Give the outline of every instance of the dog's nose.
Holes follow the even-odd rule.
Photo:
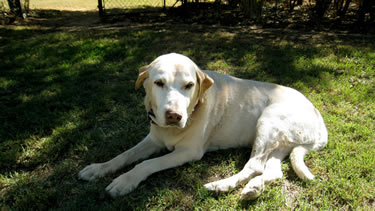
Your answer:
[[[166,118],[169,123],[177,123],[182,119],[182,115],[171,110],[167,110],[166,113]]]

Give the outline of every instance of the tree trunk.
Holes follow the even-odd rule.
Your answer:
[[[247,17],[258,20],[261,18],[262,13],[263,1],[265,0],[241,0],[241,8]]]
[[[351,0],[335,0],[334,3],[334,7],[336,11],[336,15],[340,17],[341,18],[343,18],[345,15],[351,2]]]
[[[295,5],[296,7],[297,0],[289,0],[289,12],[291,13],[294,9]]]
[[[346,0],[345,4],[343,8],[340,12],[340,14],[339,12],[340,17],[344,17],[346,13],[351,2],[351,0]]]
[[[23,17],[22,14],[22,9],[21,5],[20,0],[8,0],[8,4],[12,14],[14,14],[14,15],[22,18]]]
[[[330,5],[332,0],[316,0],[315,10],[316,16],[319,19],[323,18]]]
[[[365,19],[365,14],[369,12],[372,20],[374,15],[374,14],[371,13],[374,9],[373,10],[374,2],[371,1],[373,0],[360,0],[360,3],[358,11],[358,21],[359,23],[363,23]]]

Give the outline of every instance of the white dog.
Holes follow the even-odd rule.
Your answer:
[[[237,174],[231,177],[204,185],[209,190],[222,192],[227,191],[242,184],[246,184],[241,194],[241,199],[254,199],[262,193],[265,184],[282,177],[281,162],[290,152],[291,163],[295,172],[301,179],[310,180],[314,178],[304,163],[304,154],[320,149],[327,144],[328,133],[321,115],[308,99],[299,92],[293,89],[274,84],[241,79],[209,71],[201,71],[193,61],[182,55],[173,53],[158,57],[150,64],[141,68],[136,83],[136,88],[144,86],[146,94],[144,103],[150,119],[150,131],[144,140],[131,149],[104,163],[89,165],[78,174],[80,179],[91,181],[104,176],[136,161],[147,158],[152,154],[166,148],[171,152],[163,156],[141,162],[128,172],[123,174],[114,180],[105,190],[113,197],[120,196],[128,193],[135,189],[140,183],[153,173],[181,165],[187,162],[201,159],[205,152],[214,150],[238,147],[252,147],[251,157],[243,169]]]

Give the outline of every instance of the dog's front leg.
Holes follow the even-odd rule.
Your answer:
[[[108,162],[92,164],[86,167],[80,171],[78,177],[83,180],[91,181],[104,176],[109,173],[115,172],[119,169],[136,161],[147,158],[152,154],[158,152],[164,148],[160,145],[151,140],[151,136],[150,134],[144,138],[144,140],[139,143],[134,147],[117,156]]]
[[[144,161],[136,166],[129,172],[125,173],[118,177],[108,186],[107,185],[106,191],[113,197],[124,195],[130,192],[136,188],[140,182],[144,180],[153,173],[178,166],[190,161],[199,160],[203,155],[203,150],[199,150],[190,148],[176,148],[174,151],[161,157],[156,158]]]

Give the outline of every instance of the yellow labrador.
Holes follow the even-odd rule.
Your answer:
[[[144,140],[131,149],[104,163],[89,165],[78,174],[80,179],[91,181],[104,176],[136,161],[147,158],[152,154],[166,148],[171,152],[160,157],[143,161],[128,172],[123,174],[114,180],[106,189],[110,195],[114,197],[126,194],[135,189],[140,183],[153,173],[181,165],[187,162],[201,159],[205,152],[214,150],[238,147],[252,147],[251,157],[243,169],[237,174],[231,177],[204,185],[208,190],[225,192],[241,184],[246,184],[241,194],[241,199],[254,199],[262,193],[265,184],[282,177],[281,162],[290,153],[291,163],[294,170],[299,177],[306,180],[310,180],[314,178],[313,174],[309,171],[304,162],[304,155],[309,152],[320,149],[327,144],[328,133],[321,115],[308,99],[299,92],[293,89],[274,84],[241,79],[209,71],[201,71],[195,63],[183,55],[173,53],[160,56],[147,66],[140,68],[139,76],[136,82],[136,88],[144,86],[146,94],[144,103],[150,119],[150,131]]]

